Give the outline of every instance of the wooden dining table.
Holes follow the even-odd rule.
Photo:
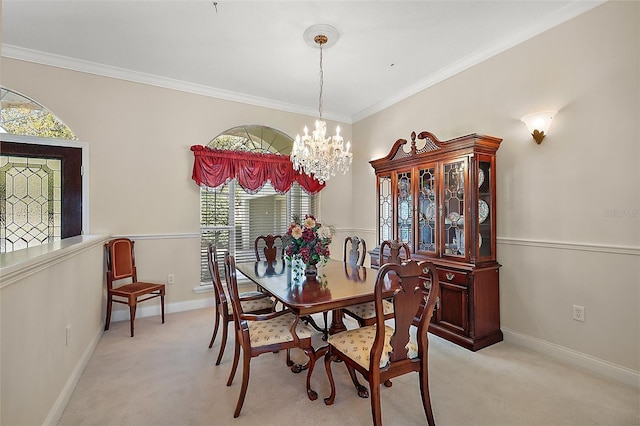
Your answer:
[[[374,289],[377,271],[361,266],[352,265],[343,261],[329,260],[325,265],[318,265],[318,272],[315,280],[307,280],[301,268],[295,268],[288,260],[280,259],[271,264],[265,261],[236,263],[236,269],[250,280],[270,294],[279,302],[301,317],[306,317],[316,313],[332,311],[332,321],[328,333],[333,334],[346,330],[343,320],[342,308],[355,304],[374,300]]]
[[[328,311],[332,311],[332,320],[329,330],[329,334],[334,334],[347,329],[343,321],[342,308],[355,304],[372,301],[375,299],[374,292],[377,271],[367,268],[335,260],[329,260],[326,264],[318,265],[318,270],[316,278],[312,280],[306,279],[302,268],[292,266],[290,261],[280,259],[272,263],[264,261],[236,263],[236,270],[268,293],[303,320],[312,321],[312,325],[319,329],[311,319],[311,315]],[[315,358],[312,365],[327,351],[329,346],[325,345],[315,350]],[[309,387],[311,371],[307,380],[307,394],[311,400],[315,400],[318,394]],[[305,366],[294,365],[291,371],[298,372],[303,370]],[[390,292],[393,285],[389,284]],[[361,395],[366,395],[366,390]]]

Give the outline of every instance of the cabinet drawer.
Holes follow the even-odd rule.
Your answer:
[[[441,282],[465,285],[467,284],[467,274],[461,272],[439,268],[438,272],[439,278]]]

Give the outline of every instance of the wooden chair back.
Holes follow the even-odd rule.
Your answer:
[[[274,262],[278,259],[282,259],[284,255],[285,242],[282,235],[275,235],[270,234],[266,235],[261,235],[256,238],[254,242],[254,249],[257,262],[258,261],[265,260],[270,263]],[[262,249],[262,256],[260,253],[260,246]]]
[[[411,255],[409,247],[407,243],[401,242],[398,240],[386,240],[381,243],[379,250],[379,267],[387,263],[394,263],[398,264],[402,262],[403,259],[406,260],[410,259]],[[389,250],[389,254],[387,255],[385,254],[385,250],[388,246]],[[404,251],[404,257],[401,257],[401,251]]]
[[[214,292],[214,301],[216,305],[216,309],[220,309],[226,312],[228,302],[224,290],[220,275],[220,271],[216,246],[211,243],[209,243],[207,247],[207,255],[208,267],[212,280]]]
[[[343,257],[343,261],[351,265],[363,266],[366,256],[366,244],[365,240],[360,238],[357,236],[347,236],[344,242]]]
[[[389,282],[393,283],[394,290],[391,299],[394,305],[395,316],[391,319],[395,332],[391,341],[392,352],[389,359],[390,363],[388,368],[396,368],[400,371],[419,371],[417,366],[405,367],[401,364],[394,367],[394,364],[404,361],[414,363],[416,358],[408,359],[409,352],[406,348],[410,340],[411,330],[416,318],[419,318],[415,339],[418,346],[418,358],[426,360],[428,345],[428,327],[439,295],[438,274],[435,265],[429,261],[417,262],[413,259],[401,264],[395,263],[387,263],[380,268],[377,275],[375,289],[375,301],[377,324],[383,324],[385,319],[382,301],[388,297]],[[384,327],[378,327],[371,353],[371,367],[379,366],[384,344]]]
[[[137,270],[135,265],[134,248],[134,241],[126,238],[118,238],[110,241],[105,244],[106,251],[107,275],[107,283],[108,289],[113,289],[113,281],[116,281],[129,278],[133,282],[137,282]]]

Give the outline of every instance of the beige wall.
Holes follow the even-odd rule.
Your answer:
[[[411,131],[429,130],[442,140],[475,132],[504,138],[498,154],[498,256],[501,263],[501,324],[507,339],[563,351],[607,365],[636,380],[640,368],[639,263],[640,232],[638,175],[639,57],[640,4],[633,2],[610,2],[351,126],[340,123],[353,146],[354,162],[351,173],[332,179],[322,195],[322,222],[339,227],[338,239],[354,231],[365,237],[372,248],[375,242],[375,179],[368,161],[385,155],[397,138],[408,138]],[[1,64],[2,84],[38,100],[52,110],[90,146],[90,233],[137,236],[138,264],[141,277],[166,279],[166,273],[175,273],[176,283],[168,288],[168,312],[203,303],[212,296],[192,293],[198,282],[198,189],[191,180],[191,144],[204,144],[224,130],[242,124],[264,124],[294,135],[310,117],[4,58]],[[2,424],[39,424],[64,390],[65,375],[73,375],[57,354],[67,314],[63,301],[46,303],[55,283],[66,282],[70,292],[85,285],[85,279],[103,281],[102,257],[97,248],[77,275],[73,266],[61,266],[2,289]],[[538,147],[518,119],[528,113],[551,108],[560,110],[546,139]],[[27,320],[32,325],[53,321],[54,336],[38,345],[7,325]],[[79,308],[75,315],[89,319],[93,332],[99,331],[96,301],[103,296],[91,294],[92,306]],[[586,323],[577,323],[571,319],[571,304],[586,306]],[[65,365],[61,372],[34,374],[32,362],[53,366]],[[46,390],[25,396],[26,389],[36,389],[46,380]],[[14,397],[4,390],[15,387],[24,393]],[[341,257],[341,244],[333,244],[334,257]],[[607,211],[623,212],[621,216],[607,216]],[[90,347],[90,338],[83,339],[85,349]]]
[[[93,238],[74,237],[73,240],[85,242],[73,244],[44,256],[45,260],[24,268],[15,268],[9,273],[3,268],[0,289],[0,333],[1,337],[0,370],[0,425],[36,425],[57,420],[80,375],[102,334],[105,289],[102,274],[95,274],[103,268],[103,239],[97,237]],[[69,327],[69,339],[67,342],[67,327]]]
[[[504,138],[497,155],[498,259],[503,265],[501,272],[501,326],[509,337],[538,340],[601,359],[637,373],[640,368],[640,260],[640,209],[638,124],[640,115],[639,57],[640,47],[640,4],[636,2],[609,2],[360,122],[353,125],[353,132],[360,146],[359,157],[372,158],[384,156],[397,138],[409,139],[411,131],[429,130],[442,140],[471,133],[487,134]],[[518,119],[528,113],[550,109],[559,110],[546,139],[538,146]],[[374,191],[354,191],[354,206],[375,205]],[[372,173],[354,174],[354,187],[374,188],[376,182]],[[356,213],[367,229],[375,227],[375,211],[359,209]],[[586,322],[580,323],[572,320],[572,304],[585,306]]]

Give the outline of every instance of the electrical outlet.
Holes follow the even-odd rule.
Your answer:
[[[583,306],[573,305],[573,319],[577,321],[584,322],[585,320],[585,309]]]
[[[69,346],[71,339],[71,326],[70,324],[66,326],[66,335],[65,333],[66,339],[66,346]]]
[[[175,282],[175,275],[173,274],[168,274],[167,277],[167,283],[170,284],[174,284]]]

